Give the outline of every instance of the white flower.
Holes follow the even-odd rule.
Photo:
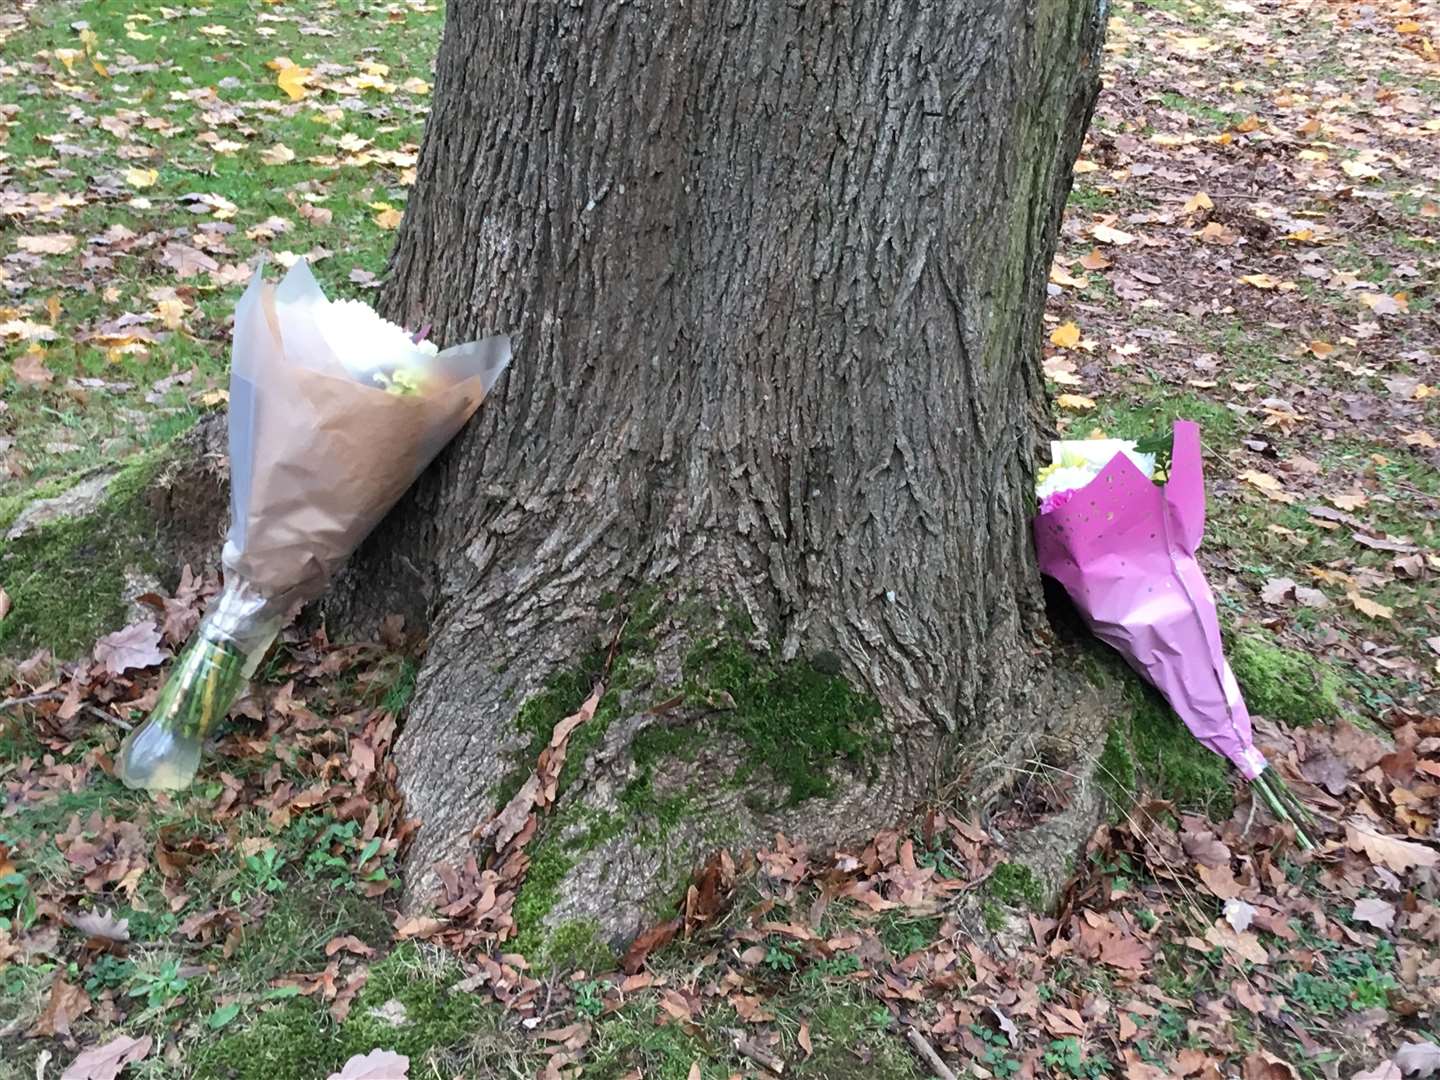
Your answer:
[[[438,347],[430,341],[416,343],[405,329],[382,318],[365,303],[354,299],[317,304],[314,313],[318,325],[331,349],[356,381],[370,381],[375,373],[385,374],[416,367],[423,369],[429,359],[437,355]]]
[[[1046,473],[1037,485],[1036,494],[1038,499],[1043,500],[1048,496],[1057,492],[1081,488],[1091,482],[1099,473],[1101,467],[1088,464],[1079,465],[1063,465]]]

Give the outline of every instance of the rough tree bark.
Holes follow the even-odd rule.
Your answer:
[[[1032,637],[1044,614],[1027,528],[1036,436],[1044,424],[1039,318],[1069,175],[1095,97],[1104,0],[876,0],[864,3],[483,2],[451,0],[421,160],[383,302],[394,319],[432,323],[442,344],[504,329],[515,336],[515,364],[479,416],[363,551],[345,598],[353,610],[405,610],[431,627],[430,647],[398,749],[404,791],[423,824],[410,862],[412,898],[424,900],[431,864],[462,859],[531,741],[516,713],[544,685],[569,672],[642,593],[650,644],[557,807],[557,822],[624,809],[639,774],[659,794],[628,807],[642,819],[562,842],[555,895],[536,906],[548,925],[586,917],[612,938],[634,931],[710,842],[752,843],[777,828],[823,843],[896,818],[954,770],[952,748],[985,738],[1009,748],[1069,707]],[[867,750],[824,757],[833,782],[803,800],[744,761],[758,746],[726,726],[722,684],[697,702],[687,658],[728,631],[770,651],[762,663],[836,672],[883,708]],[[701,736],[677,761],[635,764],[638,732],[689,725]],[[646,711],[687,684],[691,697],[670,713]]]

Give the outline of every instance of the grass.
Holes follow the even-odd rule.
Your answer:
[[[181,278],[159,258],[166,243],[207,244],[220,266],[243,265],[258,252],[340,252],[315,262],[316,275],[332,295],[370,296],[349,280],[352,268],[382,271],[393,234],[376,223],[378,203],[402,208],[428,99],[429,70],[441,23],[440,6],[416,2],[376,5],[348,0],[301,6],[234,0],[201,8],[148,8],[85,1],[43,4],[32,12],[32,25],[5,43],[6,58],[33,58],[22,76],[0,78],[0,106],[14,106],[3,148],[21,190],[79,203],[17,222],[0,247],[12,252],[19,236],[62,233],[85,238],[121,225],[136,236],[95,250],[114,263],[99,290],[77,250],[10,266],[11,277],[25,284],[21,302],[3,315],[52,326],[56,340],[38,343],[54,382],[30,386],[8,371],[3,384],[10,407],[0,420],[4,435],[14,441],[0,495],[164,443],[214,401],[226,369],[226,322],[242,284],[206,274]],[[301,66],[344,64],[343,73],[316,78],[334,86],[291,103],[265,63],[283,55]],[[73,26],[84,23],[95,36],[92,50],[109,77],[83,59],[68,71],[56,51],[87,47]],[[97,336],[99,326],[123,313],[138,317],[144,340]],[[154,183],[137,188],[123,178],[125,168],[155,169]],[[213,197],[211,213],[193,214],[182,199],[194,192]],[[294,152],[287,164],[267,164],[263,155],[279,144]],[[0,358],[13,362],[27,350],[24,342],[6,339]],[[158,380],[194,369],[192,381],[152,391]],[[163,300],[183,306],[177,325],[165,326]],[[69,155],[57,158],[56,135]],[[279,218],[284,232],[265,228]]]

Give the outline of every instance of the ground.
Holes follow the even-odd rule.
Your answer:
[[[766,1053],[799,1077],[930,1076],[907,1036],[919,1035],[962,1077],[1375,1077],[1426,1076],[1440,1058],[1440,923],[1435,906],[1440,777],[1440,516],[1440,322],[1433,307],[1440,260],[1440,21],[1426,4],[1118,0],[1111,8],[1105,87],[1080,165],[1051,282],[1046,365],[1065,434],[1147,435],[1177,414],[1203,423],[1210,517],[1203,558],[1220,601],[1230,655],[1275,765],[1318,812],[1319,852],[1306,854],[1154,698],[1097,648],[1086,665],[1127,699],[1098,758],[1113,803],[1053,908],[1008,839],[1068,800],[1068,777],[1035,760],[1007,804],[980,818],[941,803],[846,853],[800,852],[785,841],[709,865],[679,913],[668,911],[623,963],[577,924],[546,952],[480,930],[469,869],[456,870],[455,910],[435,917],[397,914],[395,864],[408,830],[385,755],[415,678],[403,633],[374,645],[337,646],[318,634],[288,636],[194,789],[170,800],[128,794],[109,774],[122,726],[141,718],[161,670],[106,672],[79,659],[131,599],[102,556],[116,530],[140,529],[126,496],[177,435],[224,402],[226,321],[257,251],[283,264],[306,252],[331,293],[369,298],[406,197],[442,15],[438,5],[214,1],[202,9],[29,0],[0,15],[0,405],[0,521],[8,530],[35,500],[74,491],[117,458],[126,470],[103,514],[0,541],[0,643],[13,658],[0,731],[0,1077],[32,1077],[113,1039],[150,1040],[125,1076],[313,1078],[375,1048],[406,1054],[412,1076],[729,1077],[766,1075]],[[577,682],[536,710],[535,754],[589,690]],[[536,905],[544,845],[530,853],[530,901],[507,885],[491,902]],[[56,588],[56,568],[94,566],[92,582]],[[203,572],[180,606],[204,603]]]

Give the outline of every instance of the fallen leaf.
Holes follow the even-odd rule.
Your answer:
[[[1413,866],[1430,867],[1440,864],[1440,852],[1427,846],[1376,833],[1363,824],[1346,822],[1346,844],[1352,850],[1366,855],[1374,863],[1384,866],[1397,873],[1403,873]]]
[[[1190,197],[1185,204],[1182,211],[1187,214],[1193,214],[1203,209],[1213,209],[1213,203],[1210,197],[1205,192],[1201,191]]]
[[[1388,931],[1392,928],[1396,913],[1395,907],[1386,901],[1376,898],[1366,898],[1355,901],[1351,916],[1358,921],[1366,923],[1382,931]]]
[[[1293,497],[1286,493],[1280,481],[1274,477],[1258,470],[1250,469],[1241,473],[1239,479],[1263,492],[1267,497],[1275,501],[1288,503],[1293,501]]]
[[[1314,356],[1322,359],[1334,353],[1335,346],[1325,341],[1316,339],[1310,342],[1307,347]]]
[[[1134,242],[1135,236],[1102,223],[1096,223],[1091,230],[1092,237],[1098,242],[1120,246],[1127,245]]]
[[[312,74],[311,70],[291,63],[283,66],[279,69],[276,80],[276,85],[293,101],[299,101],[306,97],[312,90],[306,83]]]
[[[1397,1051],[1392,1060],[1407,1076],[1413,1075],[1421,1077],[1428,1077],[1440,1070],[1440,1046],[1428,1041],[1422,1041],[1405,1044]]]
[[[64,254],[73,250],[78,240],[74,235],[60,233],[36,236],[22,236],[15,239],[18,250],[29,254],[44,255]]]
[[[1402,435],[1402,439],[1408,445],[1428,449],[1440,448],[1440,443],[1422,429]]]
[[[1261,590],[1261,600],[1268,604],[1279,605],[1286,601],[1294,591],[1297,583],[1291,578],[1283,577],[1268,580]]]
[[[1242,900],[1233,898],[1226,901],[1223,911],[1224,918],[1238,935],[1248,929],[1256,913],[1256,909],[1248,903]]]
[[[1206,943],[1220,948],[1236,957],[1257,965],[1268,964],[1269,955],[1255,934],[1248,932],[1237,932],[1228,923],[1220,921],[1208,927],[1205,936]]]
[[[1098,271],[1110,267],[1113,263],[1097,248],[1092,248],[1090,252],[1080,258],[1080,265],[1087,270]]]
[[[1374,1069],[1354,1074],[1351,1080],[1403,1080],[1400,1068],[1391,1062],[1387,1061],[1382,1063]]]
[[[627,974],[635,974],[643,967],[650,953],[670,942],[681,928],[682,920],[676,918],[653,927],[637,936],[626,953],[622,961],[622,970]]]
[[[1353,492],[1336,495],[1327,495],[1325,499],[1341,510],[1351,511],[1369,506],[1369,498],[1361,493]]]
[[[1088,396],[1065,393],[1057,396],[1056,402],[1061,408],[1076,411],[1086,411],[1093,410],[1096,406],[1096,402]]]
[[[380,1049],[376,1049],[365,1055],[356,1055],[347,1060],[340,1072],[331,1074],[326,1080],[405,1080],[408,1076],[409,1060],[406,1056]]]
[[[804,1052],[807,1059],[813,1055],[813,1047],[810,1035],[808,1024],[802,1023],[797,1034],[797,1043]]]
[[[142,1060],[151,1052],[152,1040],[149,1036],[136,1039],[121,1035],[102,1046],[82,1051],[61,1076],[61,1080],[115,1080],[126,1065]]]
[[[123,943],[129,941],[128,919],[115,919],[112,911],[108,910],[102,911],[98,910],[72,917],[67,920],[71,926],[92,937]]]
[[[1393,618],[1393,609],[1389,607],[1362,596],[1358,592],[1349,591],[1346,598],[1356,610],[1370,618],[1389,620]]]
[[[138,189],[143,189],[154,185],[158,179],[158,171],[154,169],[146,169],[134,167],[125,170],[124,179],[129,186]]]
[[[295,160],[296,156],[295,152],[283,143],[277,143],[260,152],[259,157],[263,163],[274,166],[285,165]]]
[[[1049,339],[1052,344],[1060,348],[1071,349],[1078,345],[1081,337],[1080,329],[1074,321],[1066,321],[1058,326],[1051,333]]]
[[[153,620],[142,620],[97,640],[94,650],[94,658],[110,675],[119,675],[129,670],[151,667],[167,660],[167,654],[159,648],[161,637],[160,629]]]
[[[27,385],[44,386],[53,382],[54,374],[44,365],[42,353],[36,348],[23,353],[15,359],[12,365],[12,373],[17,380]]]
[[[69,1036],[72,1022],[92,1009],[92,1003],[82,987],[68,983],[58,972],[53,979],[47,1004],[28,1033],[29,1037],[46,1037]]]
[[[1291,1065],[1266,1051],[1257,1051],[1249,1054],[1245,1059],[1243,1065],[1243,1080],[1298,1080],[1298,1075]]]
[[[381,228],[387,230],[396,229],[403,219],[403,212],[394,208],[387,207],[377,212],[374,216],[374,222]]]

